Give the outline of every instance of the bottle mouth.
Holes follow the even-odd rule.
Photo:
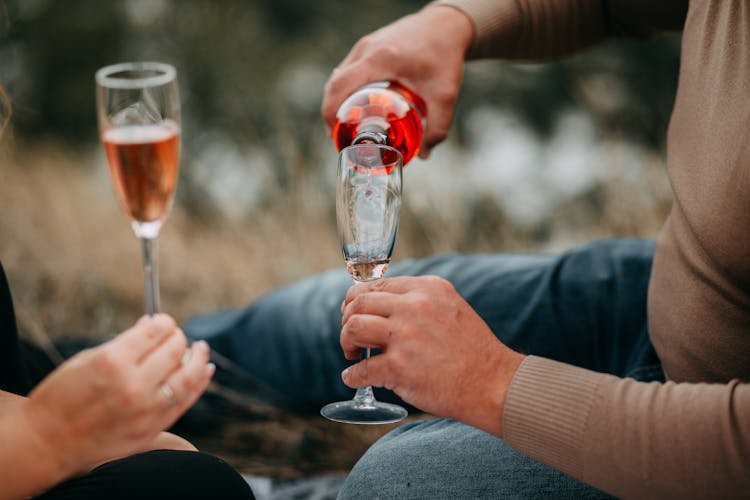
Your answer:
[[[351,144],[378,144],[389,145],[388,136],[384,132],[377,130],[364,130],[357,134],[357,135]]]

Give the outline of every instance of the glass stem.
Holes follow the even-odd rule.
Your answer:
[[[354,399],[357,403],[366,405],[370,405],[375,402],[375,399],[372,387],[371,386],[367,386],[358,388],[355,394]]]
[[[140,237],[141,244],[145,287],[146,308],[147,314],[151,316],[159,312],[160,307],[159,302],[159,294],[158,273],[156,253],[156,238],[152,238]]]
[[[364,387],[359,387],[356,391],[354,398],[354,400],[360,404],[369,405],[375,402],[375,398],[373,390],[371,386],[366,386]],[[365,359],[370,357],[371,353],[371,348],[367,347],[364,352],[364,356],[361,356],[360,359]]]

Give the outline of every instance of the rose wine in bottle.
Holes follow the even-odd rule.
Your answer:
[[[423,121],[426,111],[424,103],[421,98],[404,86],[395,82],[374,82],[358,89],[342,103],[337,113],[332,135],[336,148],[340,150],[352,144],[369,143],[386,144],[400,151],[403,157],[403,165],[407,163],[418,153],[422,138],[423,128]]]
[[[177,179],[179,148],[179,127],[175,124],[168,122],[160,124],[116,126],[103,131],[102,137],[118,197],[126,213],[134,220],[140,222],[148,222],[160,220],[166,216],[172,199]]]

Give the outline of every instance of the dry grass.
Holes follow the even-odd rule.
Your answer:
[[[37,148],[18,156],[8,151],[3,152],[0,188],[3,216],[0,220],[0,254],[12,285],[17,306],[28,313],[52,336],[75,334],[107,336],[131,324],[143,311],[143,290],[138,243],[115,200],[105,166],[92,164],[96,158],[70,154],[55,148]],[[245,220],[223,220],[215,223],[197,222],[179,204],[175,205],[159,240],[159,259],[163,309],[182,321],[195,312],[242,305],[267,290],[291,279],[340,264],[335,243],[335,231],[324,214],[316,213],[315,207],[301,207],[290,198]],[[295,213],[304,213],[307,220],[301,220]]]

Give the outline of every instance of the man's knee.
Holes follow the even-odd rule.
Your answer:
[[[609,498],[607,495],[548,466],[525,456],[514,450],[501,439],[474,428],[449,419],[437,419],[411,423],[398,428],[385,436],[371,447],[354,467],[341,489],[339,499],[465,498],[535,498],[592,499]]]
[[[410,423],[396,429],[382,438],[371,447],[353,468],[340,493],[340,498],[408,498],[412,497],[429,498],[481,498],[488,485],[479,479],[487,470],[484,459],[493,450],[499,452],[507,446],[501,440],[476,429],[448,419],[435,419]]]

